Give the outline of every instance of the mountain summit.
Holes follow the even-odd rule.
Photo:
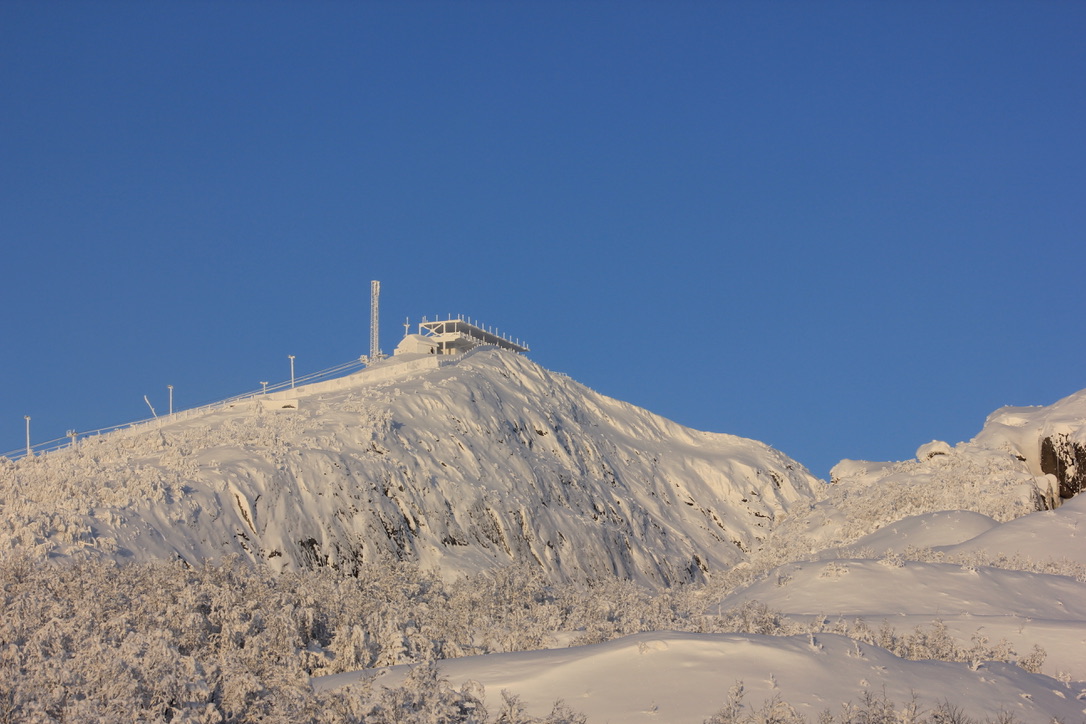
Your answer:
[[[738,437],[692,430],[636,407],[599,394],[514,352],[485,347],[457,356],[402,354],[344,378],[253,398],[188,417],[182,414],[132,429],[80,441],[74,448],[4,464],[0,471],[0,494],[7,514],[0,535],[53,556],[108,556],[119,560],[176,557],[193,562],[232,553],[279,568],[333,566],[346,571],[375,560],[409,560],[453,576],[512,563],[536,566],[558,580],[618,576],[660,585],[699,579],[705,571],[740,563],[790,509],[813,502],[819,482],[803,466],[762,443]]]

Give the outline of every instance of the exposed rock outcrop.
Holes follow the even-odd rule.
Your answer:
[[[1040,463],[1043,473],[1054,475],[1059,483],[1059,497],[1065,499],[1070,498],[1086,488],[1086,447],[1069,439],[1067,434],[1059,433],[1042,439],[1040,454]]]

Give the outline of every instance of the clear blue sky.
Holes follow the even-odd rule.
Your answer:
[[[245,2],[0,2],[0,221],[3,327],[0,452],[21,447],[28,414],[35,442],[147,416],[143,394],[164,410],[170,383],[180,409],[288,378],[290,353],[302,375],[368,352],[370,279],[382,280],[382,347],[391,352],[407,317],[463,312],[529,341],[533,359],[599,390],[697,428],[749,436],[784,450],[823,477],[840,458],[905,459],[932,437],[955,442],[973,437],[989,412],[1005,404],[1048,404],[1085,386],[1086,2]]]

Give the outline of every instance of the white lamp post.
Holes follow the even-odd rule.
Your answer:
[[[169,395],[169,414],[172,415],[173,411],[173,395],[174,385],[168,385]]]
[[[293,389],[295,386],[295,378],[294,365],[295,355],[287,355],[290,361],[291,379],[291,388]]]
[[[32,453],[30,431],[30,422],[31,418],[28,414],[24,416],[26,423],[26,455],[31,457]]]
[[[260,383],[262,386],[262,394],[266,395],[266,390],[269,383],[266,381],[261,381]]]

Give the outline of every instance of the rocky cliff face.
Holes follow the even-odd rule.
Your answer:
[[[412,560],[450,575],[514,563],[537,567],[559,580],[618,575],[660,585],[693,579],[743,560],[793,507],[808,507],[821,484],[799,464],[764,444],[732,436],[694,431],[630,405],[602,396],[515,353],[481,349],[450,365],[394,360],[346,378],[295,390],[289,404],[257,400],[189,419],[82,441],[75,448],[0,466],[0,501],[6,513],[0,531],[12,544],[36,548],[53,556],[105,555],[118,559],[177,557],[192,561],[233,553],[276,567],[334,566],[346,571],[372,560]]]
[[[1067,499],[1086,489],[1086,445],[1071,440],[1067,433],[1058,433],[1041,439],[1039,462],[1042,472],[1053,475],[1058,483],[1058,494],[1061,499]]]

